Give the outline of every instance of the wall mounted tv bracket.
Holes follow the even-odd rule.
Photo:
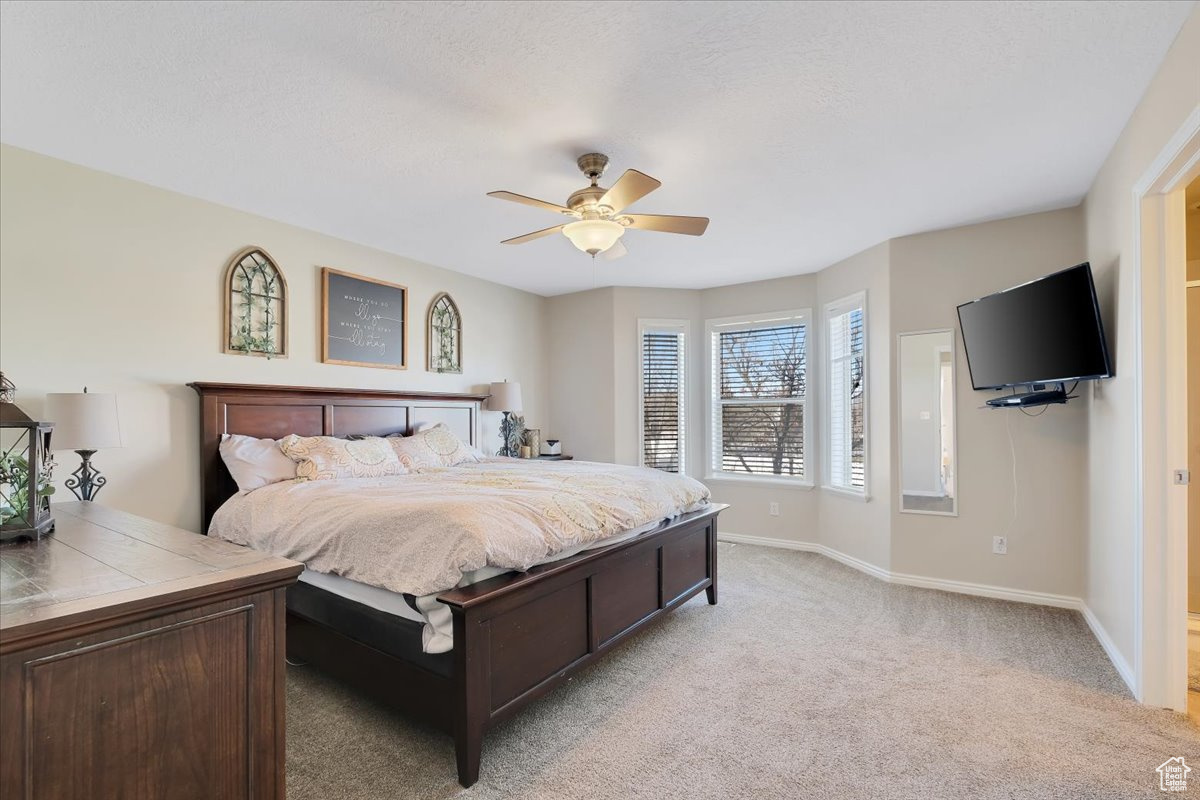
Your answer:
[[[997,408],[1018,407],[1024,408],[1053,404],[1063,404],[1078,396],[1069,393],[1065,386],[1065,381],[1053,385],[1058,388],[1048,388],[1049,384],[1031,384],[1029,391],[1014,393],[986,400],[986,405]]]

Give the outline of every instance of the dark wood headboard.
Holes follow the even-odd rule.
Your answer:
[[[213,514],[238,489],[218,454],[222,434],[235,434],[278,439],[289,434],[343,436],[354,434],[385,435],[400,432],[411,435],[416,426],[426,422],[445,422],[460,436],[475,446],[479,445],[479,412],[486,395],[234,384],[194,382],[189,384],[200,396],[200,455],[203,513],[203,529],[206,533]]]

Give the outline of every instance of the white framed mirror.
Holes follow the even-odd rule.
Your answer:
[[[901,333],[898,337],[900,452],[900,512],[957,516],[957,482],[955,367],[955,339],[953,329]]]

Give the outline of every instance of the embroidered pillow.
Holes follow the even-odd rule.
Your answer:
[[[407,470],[402,466],[395,453],[385,440],[378,437],[350,440],[324,436],[302,437],[293,434],[279,441],[279,449],[296,464],[297,477],[307,480],[326,480],[344,478],[366,478],[405,474]]]
[[[488,458],[488,454],[479,448],[464,441],[462,443],[477,462]],[[443,425],[446,423],[421,422],[416,424],[414,432],[419,433],[430,429],[439,425]],[[398,433],[393,434],[389,434],[389,436],[401,436],[404,434]]]
[[[416,433],[409,437],[391,437],[386,440],[392,447],[402,466],[409,471],[418,472],[428,468],[447,467],[478,460],[470,447],[460,439],[443,423],[438,423]]]
[[[269,438],[261,439],[249,436],[224,434],[218,448],[222,459],[241,492],[248,492],[266,485],[297,478],[297,468],[295,463],[281,452],[277,441]]]

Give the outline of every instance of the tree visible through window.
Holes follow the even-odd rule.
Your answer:
[[[806,478],[805,442],[807,314],[783,314],[779,320],[723,322],[714,325],[712,339],[715,383],[713,415],[714,471],[722,473]]]

